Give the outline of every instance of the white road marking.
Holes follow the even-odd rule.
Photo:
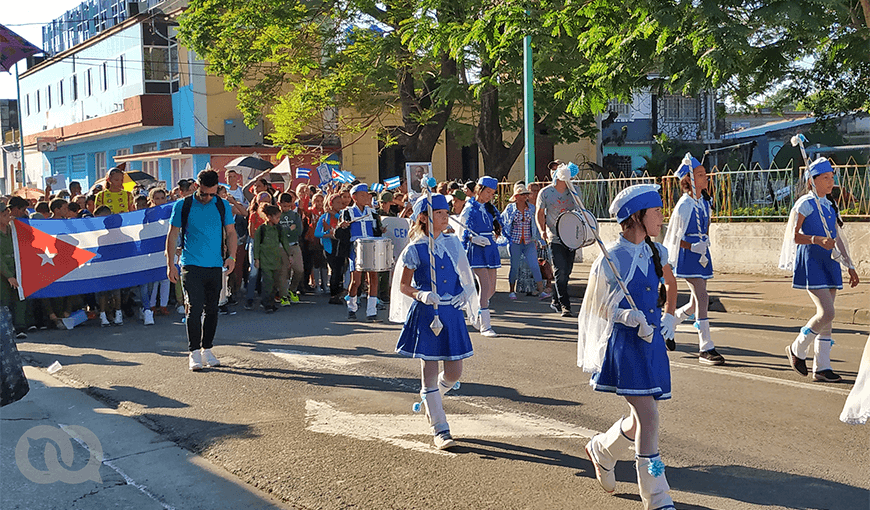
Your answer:
[[[690,322],[686,323],[680,324],[676,327],[675,331],[679,333],[686,333],[697,334],[698,329],[693,326],[693,323]],[[728,328],[711,326],[710,329],[711,332],[715,332],[726,331]]]
[[[831,383],[806,383],[786,380],[743,372],[732,369],[710,367],[690,364],[685,362],[676,362],[672,361],[670,366],[690,369],[708,373],[711,372],[734,377],[777,384],[787,386],[804,389],[825,392],[842,395],[848,395],[851,389],[838,388],[827,385]]]
[[[431,432],[424,414],[417,415],[367,414],[357,414],[339,410],[329,403],[306,400],[306,410],[307,430],[324,434],[339,435],[367,441],[378,440],[403,448],[420,452],[447,455],[456,455],[449,452],[436,450],[430,443],[407,438],[409,436],[430,436]],[[461,441],[461,437],[531,437],[542,436],[564,438],[590,438],[599,432],[563,422],[530,414],[500,411],[495,414],[473,414],[451,415],[449,419],[452,434]],[[492,409],[479,404],[470,404],[478,408]]]
[[[373,361],[372,360],[356,357],[328,355],[324,355],[301,351],[274,349],[269,349],[272,354],[286,361],[300,370],[330,369],[332,370],[341,371],[352,365]]]

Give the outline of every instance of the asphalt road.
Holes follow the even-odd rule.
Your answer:
[[[242,480],[298,508],[457,508],[612,509],[641,508],[632,462],[617,466],[617,495],[602,492],[582,449],[591,434],[605,429],[628,410],[623,398],[590,390],[587,376],[576,367],[576,319],[561,318],[532,297],[511,302],[501,293],[494,300],[493,326],[501,336],[489,340],[472,332],[475,355],[467,360],[461,388],[445,397],[445,408],[460,446],[449,453],[433,450],[424,416],[410,411],[419,390],[419,363],[393,354],[400,325],[345,322],[345,307],[325,305],[325,297],[317,296],[271,315],[251,311],[221,318],[215,352],[225,366],[196,373],[187,370],[185,330],[176,316],[157,318],[157,325],[147,328],[136,322],[106,329],[88,325],[69,331],[35,333],[18,345],[26,360],[44,368],[56,360],[65,367],[54,375],[133,417],[166,438],[218,465]],[[869,429],[844,425],[837,419],[854,377],[868,331],[852,325],[835,325],[833,366],[848,382],[834,385],[815,384],[790,370],[783,351],[803,323],[745,315],[713,313],[711,320],[714,341],[729,363],[723,367],[700,367],[696,359],[697,337],[687,322],[677,330],[678,351],[670,353],[674,398],[660,404],[662,455],[678,509],[810,508],[815,509],[870,509]]]

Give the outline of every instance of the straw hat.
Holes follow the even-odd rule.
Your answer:
[[[514,190],[513,194],[509,200],[509,202],[516,202],[516,195],[527,195],[531,194],[531,193],[523,182],[519,182],[514,185]]]

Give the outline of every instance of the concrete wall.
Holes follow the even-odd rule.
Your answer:
[[[785,275],[790,274],[777,268],[785,227],[785,223],[777,223],[712,223],[710,231],[711,241],[711,256],[715,272],[766,275]],[[848,222],[845,229],[850,245],[850,252],[860,278],[866,281],[870,276],[870,223]],[[613,241],[621,230],[616,223],[601,223],[600,228],[602,239],[607,243]],[[583,250],[584,259],[588,261],[594,260],[600,254],[596,244]]]

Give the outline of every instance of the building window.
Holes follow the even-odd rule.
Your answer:
[[[119,86],[123,86],[126,82],[125,69],[125,60],[123,55],[119,57],[117,64],[118,80]]]
[[[158,146],[157,142],[149,142],[151,143],[139,144],[133,146],[132,151],[135,154],[157,151],[158,150]]]
[[[612,100],[608,103],[607,112],[615,112],[618,114],[618,118],[626,118],[630,117],[631,109],[631,105],[626,103],[619,102],[618,100]]]
[[[108,88],[107,62],[103,62],[101,66],[101,90],[105,92]]]
[[[71,101],[76,102],[78,99],[77,77],[75,74],[70,77],[70,93]]]
[[[46,100],[47,110],[52,108],[52,100],[51,87],[49,84],[46,88]]]
[[[85,97],[90,97],[92,94],[92,69],[90,68],[85,71],[85,78],[84,87]]]
[[[193,178],[192,159],[188,157],[189,158],[174,158],[171,160],[172,176],[172,182],[176,183],[183,178]]]
[[[35,93],[36,103],[36,111],[38,114],[41,110],[41,103],[40,92],[38,89]]]
[[[170,94],[178,90],[180,77],[178,59],[178,50],[177,43],[174,38],[169,36],[168,26],[160,24],[154,24],[143,32],[143,48],[145,93],[155,93]]]
[[[159,160],[147,160],[142,162],[142,171],[150,175],[156,179],[159,179]]]
[[[98,152],[94,154],[95,162],[95,168],[97,179],[105,176],[107,169],[107,157],[106,152]]]
[[[25,112],[27,116],[30,116],[31,112],[30,111],[30,95],[26,93],[25,97],[26,101],[25,102]]]
[[[698,100],[695,98],[675,95],[663,96],[663,109],[662,107],[663,118],[668,120],[691,121],[698,121]]]
[[[58,103],[59,105],[63,105],[65,101],[64,88],[64,82],[65,81],[61,80],[58,83]]]

